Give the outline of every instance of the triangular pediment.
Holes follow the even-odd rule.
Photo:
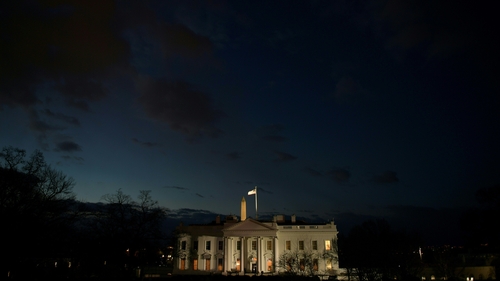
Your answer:
[[[275,225],[265,224],[252,219],[246,219],[245,221],[239,222],[228,226],[223,229],[224,236],[266,236],[273,236],[277,233],[277,229]]]

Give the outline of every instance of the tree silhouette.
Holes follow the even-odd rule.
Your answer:
[[[4,243],[1,266],[3,275],[11,274],[18,274],[23,271],[17,268],[22,264],[29,264],[35,257],[39,259],[61,255],[67,248],[69,233],[74,214],[70,209],[74,199],[72,190],[74,183],[73,179],[54,169],[45,162],[43,155],[40,151],[36,150],[30,157],[26,157],[26,151],[10,146],[3,148],[0,154],[0,221]]]
[[[348,278],[356,277],[355,279],[366,281],[387,280],[396,278],[399,280],[417,280],[419,273],[422,269],[422,264],[419,258],[418,251],[420,238],[417,235],[409,234],[404,231],[396,231],[392,230],[388,222],[384,220],[378,220],[374,221],[367,221],[360,225],[354,227],[347,236],[339,236],[339,256],[340,266],[347,269]]]

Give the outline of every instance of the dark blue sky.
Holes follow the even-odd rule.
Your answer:
[[[394,1],[101,1],[9,1],[0,5],[0,147],[11,145],[31,151],[41,149],[51,164],[76,180],[75,192],[79,200],[98,203],[103,195],[120,190],[135,197],[140,190],[150,190],[160,204],[173,210],[184,208],[223,214],[239,213],[239,200],[255,186],[259,186],[259,212],[293,214],[316,220],[336,219],[341,221],[350,218],[384,217],[411,224],[415,227],[435,225],[428,220],[438,217],[445,221],[448,215],[475,204],[474,194],[477,189],[500,183],[498,51],[498,17],[488,3],[449,4],[444,2]],[[254,207],[252,197],[247,197],[250,215]]]

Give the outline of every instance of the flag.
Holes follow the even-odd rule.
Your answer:
[[[255,189],[249,191],[248,194],[249,195],[253,195],[257,193],[257,188],[253,188]]]

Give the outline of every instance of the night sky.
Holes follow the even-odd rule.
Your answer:
[[[422,229],[447,228],[464,208],[475,206],[475,190],[500,183],[499,69],[498,14],[490,2],[402,1],[3,1],[0,5],[0,147],[11,146],[25,149],[29,155],[36,149],[42,150],[48,163],[75,179],[77,200],[100,203],[102,195],[115,193],[119,189],[135,198],[141,190],[151,190],[151,196],[173,212],[239,214],[239,201],[246,196],[248,216],[255,216],[254,198],[246,193],[257,185],[259,214],[293,214],[315,221],[335,219],[341,232],[351,223],[373,217],[384,218]]]

